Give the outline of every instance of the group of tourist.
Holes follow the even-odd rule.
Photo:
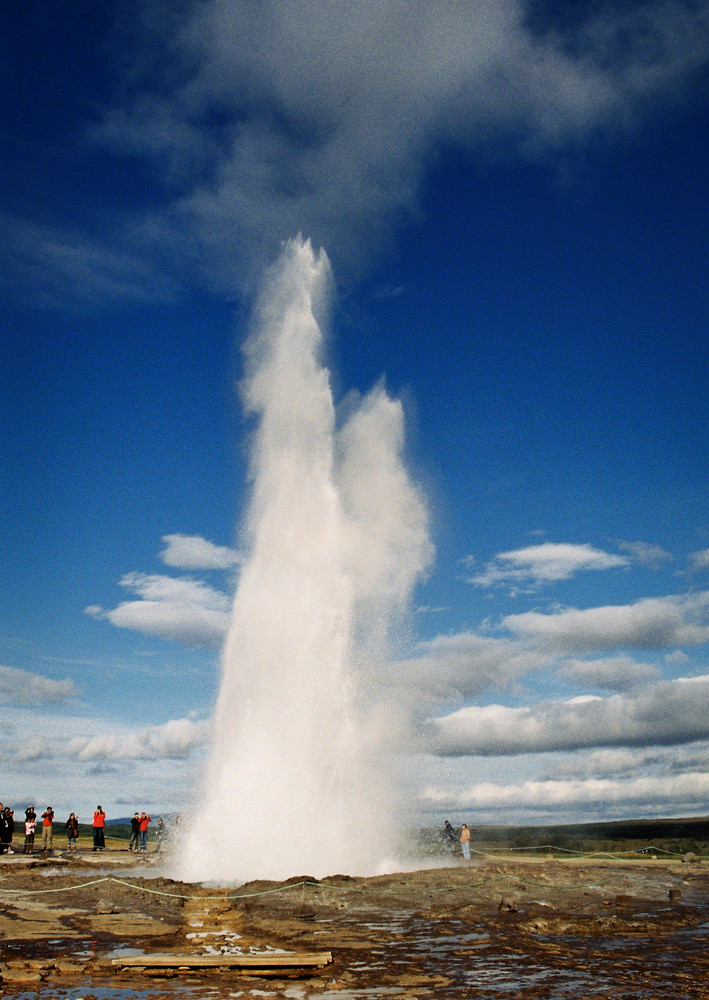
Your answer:
[[[152,821],[150,816],[143,811],[140,815],[136,811],[131,821],[131,835],[129,845],[129,851],[142,852],[146,852],[147,848],[147,838],[149,825]],[[161,851],[164,832],[164,824],[162,818],[158,819],[156,835],[157,840],[156,847],[156,853]]]
[[[460,835],[458,835],[448,820],[444,822],[444,835],[451,851],[455,851],[456,842],[460,843],[462,854],[465,860],[470,860],[470,846],[471,832],[467,824],[463,823],[461,829]]]
[[[28,806],[25,811],[24,832],[24,854],[33,854],[38,824],[41,830],[41,850],[45,853],[52,852],[55,814],[52,807],[48,806],[38,819],[34,806]],[[16,823],[13,809],[0,803],[0,854],[13,853],[12,844],[16,828]],[[147,852],[148,825],[153,821],[146,812],[136,813],[131,821],[131,834],[129,850]],[[106,815],[101,805],[98,805],[93,815],[92,827],[93,841],[93,851],[105,851],[105,837]],[[79,831],[79,819],[72,811],[65,824],[67,840],[67,853],[76,854]],[[164,833],[164,824],[161,817],[157,824],[157,838],[156,851],[161,851]]]

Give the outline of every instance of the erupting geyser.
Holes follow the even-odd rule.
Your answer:
[[[298,874],[373,873],[390,854],[396,802],[388,783],[393,747],[389,712],[382,705],[388,651],[414,584],[432,558],[425,503],[403,467],[403,409],[380,386],[352,406],[347,421],[338,428],[328,372],[322,363],[322,319],[329,295],[330,269],[325,253],[315,256],[308,241],[288,242],[278,263],[267,277],[246,347],[247,372],[243,388],[245,409],[258,418],[252,453],[253,491],[244,532],[245,557],[235,597],[214,724],[213,747],[195,817],[179,852],[180,876],[194,880],[242,881],[258,877],[278,879]]]

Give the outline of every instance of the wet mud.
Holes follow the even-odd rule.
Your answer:
[[[29,866],[22,858],[7,858],[0,867],[0,992],[9,998],[56,997],[110,1000],[156,997],[282,997],[290,1000],[390,998],[477,998],[527,1000],[709,1000],[709,865],[659,861],[570,861],[493,858],[366,879],[335,876],[319,881],[304,874],[283,883],[255,882],[236,888],[197,886],[176,882],[161,875],[155,857],[138,866],[124,855],[106,856],[99,867],[78,856],[67,864],[58,859]],[[181,956],[284,952],[332,951],[333,962],[321,970],[276,970],[274,975],[254,977],[224,966],[192,971],[180,967]],[[121,968],[123,957],[174,954],[174,969]]]

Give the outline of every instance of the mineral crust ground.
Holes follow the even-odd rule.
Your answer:
[[[238,886],[205,886],[176,882],[164,876],[159,854],[139,861],[125,851],[106,851],[102,855],[42,858],[16,855],[0,859],[0,989],[4,996],[109,1000],[164,997],[282,997],[290,1000],[390,998],[412,1000],[466,998],[493,1000],[707,1000],[709,996],[709,863],[644,858],[555,860],[498,855],[477,857],[467,864],[450,859],[416,870],[364,879],[338,875],[318,880],[303,872],[283,883],[253,882]],[[331,951],[333,961],[322,968],[285,968],[257,975],[228,961],[237,954],[311,954]],[[174,955],[175,966],[141,967],[140,956]],[[179,956],[226,956],[223,964],[190,964]]]

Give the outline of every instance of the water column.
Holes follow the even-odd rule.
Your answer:
[[[387,624],[406,598],[428,555],[425,507],[400,464],[403,429],[401,409],[380,387],[365,399],[338,433],[329,375],[322,363],[322,318],[327,306],[331,271],[326,257],[299,239],[290,242],[265,284],[246,349],[245,410],[257,419],[251,458],[252,493],[244,535],[245,558],[235,597],[230,629],[223,653],[221,686],[215,713],[213,747],[196,810],[179,856],[181,878],[235,880],[374,871],[387,855],[396,818],[395,800],[388,786],[387,756],[392,749],[376,724],[377,674],[384,668]]]

